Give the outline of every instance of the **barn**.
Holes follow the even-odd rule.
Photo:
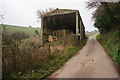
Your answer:
[[[78,39],[81,40],[85,38],[85,28],[83,24],[83,22],[81,18],[80,14],[78,10],[66,9],[58,9],[58,8],[54,10],[46,13],[41,16],[41,35],[42,43],[46,41],[47,41],[47,40],[50,34],[51,36],[52,34],[52,32],[56,30],[60,30],[64,29],[64,30],[68,29],[78,36]]]

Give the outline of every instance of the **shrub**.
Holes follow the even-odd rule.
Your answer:
[[[29,38],[29,35],[24,32],[17,32],[10,34],[10,36],[11,38],[16,40],[20,40],[24,39]]]
[[[24,43],[20,40],[24,38],[25,38],[25,34],[17,33],[11,35],[6,32],[3,32],[2,35],[2,50],[3,56],[2,54],[3,62],[3,78],[9,77],[10,78],[11,76],[16,77],[12,74],[16,74],[19,75],[25,73],[29,71],[33,71],[32,70],[40,68],[41,65],[47,57],[49,57],[48,49],[47,48],[49,47],[45,46],[44,46],[42,50],[40,44],[37,44],[33,42],[27,42],[23,44]],[[21,34],[22,36],[22,37],[20,36]]]
[[[57,37],[59,42],[65,46],[74,46],[78,44],[78,40],[76,35],[72,32],[69,30],[57,30],[53,32],[53,36],[56,36]]]

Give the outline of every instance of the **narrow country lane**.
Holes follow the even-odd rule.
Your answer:
[[[96,39],[96,35],[91,36],[88,40],[87,43],[82,50],[79,51],[78,54],[73,57],[60,69],[54,73],[53,74],[51,77],[52,78],[118,78],[118,75],[116,67],[114,66],[114,62],[112,60],[107,54],[104,50],[103,48]]]

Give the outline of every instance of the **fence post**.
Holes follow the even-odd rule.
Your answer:
[[[50,47],[50,41],[48,44],[49,48],[48,46],[49,52],[49,56],[50,54],[50,50],[51,52]]]

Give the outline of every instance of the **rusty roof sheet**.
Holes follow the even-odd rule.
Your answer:
[[[58,9],[58,8],[54,10],[46,13],[42,15],[45,16],[51,16],[55,15],[68,14],[78,12],[80,12],[78,10],[66,9]]]

